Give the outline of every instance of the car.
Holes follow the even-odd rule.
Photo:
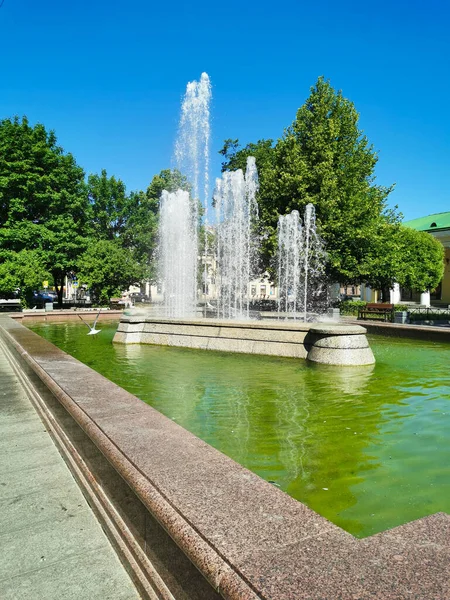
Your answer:
[[[57,295],[55,292],[42,291],[38,292],[33,292],[33,300],[38,307],[43,307],[47,303],[53,303],[57,301]]]
[[[131,292],[129,296],[130,300],[134,303],[139,302],[149,302],[150,298],[145,294],[141,292]]]

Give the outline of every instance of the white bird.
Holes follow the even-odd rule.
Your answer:
[[[98,319],[101,312],[101,308],[96,317],[92,326],[79,315],[78,316],[89,329],[90,330],[88,334],[86,335],[94,335],[100,332],[101,330],[95,328]]]

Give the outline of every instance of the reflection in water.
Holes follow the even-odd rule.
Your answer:
[[[336,385],[337,390],[343,394],[346,400],[355,398],[361,398],[367,391],[367,387],[374,372],[375,366],[374,364],[371,365],[357,366],[353,367],[345,366],[338,368],[326,365],[323,365],[322,375],[329,377],[332,382]]]
[[[102,332],[97,336],[86,336],[83,324],[35,324],[33,329],[220,450],[350,532],[361,537],[437,511],[450,511],[450,484],[448,474],[450,459],[450,374],[448,370],[450,351],[448,345],[377,338],[370,340],[378,363],[369,367],[337,368],[292,359],[208,352],[178,348],[111,344],[116,324],[108,327],[102,323]]]
[[[286,488],[290,482],[297,480],[299,476],[306,481],[305,461],[307,464],[306,456],[308,440],[312,435],[308,429],[308,421],[310,416],[309,409],[309,404],[304,384],[299,389],[295,390],[279,388],[277,392],[277,430],[284,433],[280,437],[280,442],[279,459],[285,468],[286,472],[284,476],[280,481],[281,487]]]
[[[235,461],[243,462],[249,451],[250,433],[250,424],[248,415],[250,407],[249,405],[250,399],[248,393],[244,390],[237,388],[231,388],[227,396],[228,408],[233,416],[234,428],[230,433],[235,441],[236,455]]]

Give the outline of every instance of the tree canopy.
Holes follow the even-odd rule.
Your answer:
[[[16,273],[20,280],[20,273],[32,270],[36,260],[39,256],[39,270],[51,273],[61,301],[65,275],[76,268],[77,258],[87,245],[90,209],[85,191],[84,172],[77,164],[73,156],[58,146],[55,134],[47,131],[42,124],[31,126],[25,116],[22,120],[17,118],[0,120],[0,263],[10,262],[13,253],[22,255],[12,260],[24,267]],[[10,285],[0,277],[0,288]],[[24,278],[19,287],[26,287]]]
[[[407,227],[400,227],[398,231],[398,238],[400,249],[401,262],[396,280],[402,285],[408,288],[423,291],[435,289],[442,279],[444,272],[444,249],[440,241],[427,232],[417,231]]]
[[[329,261],[327,269],[330,277],[335,281],[348,282],[368,281],[372,269],[370,249],[372,244],[379,240],[385,225],[399,222],[399,214],[387,209],[387,198],[392,188],[375,185],[374,169],[379,158],[358,125],[359,116],[352,102],[331,87],[329,82],[320,77],[303,105],[299,108],[295,119],[276,143],[265,139],[239,150],[238,140],[227,140],[221,152],[225,158],[223,169],[242,167],[248,155],[255,155],[260,181],[259,201],[266,265],[275,252],[277,217],[295,209],[302,213],[308,203],[314,204],[320,233],[326,243]]]
[[[19,252],[9,251],[1,251],[0,268],[0,287],[2,294],[6,297],[13,297],[19,289],[23,298],[30,305],[33,299],[33,291],[40,288],[44,280],[49,280],[51,277],[50,273],[44,268],[40,250],[24,250]]]
[[[97,303],[108,303],[110,297],[120,295],[124,289],[143,280],[146,274],[147,265],[143,264],[137,260],[132,250],[122,246],[118,240],[111,240],[104,239],[96,241],[92,241],[88,248],[79,259],[77,277],[90,288],[93,297]]]

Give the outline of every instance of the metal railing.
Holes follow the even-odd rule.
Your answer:
[[[450,308],[444,308],[432,307],[424,308],[417,307],[419,308],[413,308],[408,310],[408,317],[410,322],[423,320],[426,321],[432,320],[435,321],[444,320],[442,321],[450,320]]]

